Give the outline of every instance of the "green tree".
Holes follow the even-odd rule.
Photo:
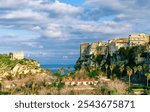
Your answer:
[[[148,82],[150,79],[150,73],[145,73],[145,75],[147,79],[147,88],[148,86]]]
[[[121,79],[123,71],[124,71],[124,65],[122,65],[122,67],[121,65],[119,69],[120,71],[120,79]]]
[[[68,77],[70,74],[70,67],[68,67]]]
[[[92,70],[91,72],[90,70],[89,77],[91,77],[92,78],[98,75],[98,71],[96,70]]]
[[[99,79],[101,79],[104,73],[103,72],[99,72]]]
[[[112,78],[113,78],[112,71],[114,70],[115,66],[115,64],[111,64],[113,65],[110,65],[109,69],[110,68]]]
[[[133,70],[129,67],[127,65],[126,71],[127,69],[127,74],[129,77],[129,88],[130,86],[131,79],[130,78],[133,73]]]
[[[137,67],[135,66],[134,65],[133,70],[133,71],[135,75],[137,71]]]
[[[58,73],[59,71],[61,75],[64,75],[65,69],[66,68],[61,67],[63,68],[58,69]]]
[[[139,73],[139,80],[141,80],[141,76],[142,66],[140,64],[137,68],[137,69]]]

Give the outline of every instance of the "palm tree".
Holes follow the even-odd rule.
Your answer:
[[[135,66],[134,65],[133,70],[133,71],[135,75],[137,71],[137,67]]]
[[[101,68],[101,65],[98,69],[100,72],[102,67]]]
[[[99,72],[99,79],[101,79],[103,75],[103,72]]]
[[[121,79],[123,71],[124,71],[124,65],[122,65],[122,67],[121,65],[119,69],[120,71],[120,79]]]
[[[133,70],[129,67],[127,65],[127,74],[129,77],[129,88],[130,86],[130,78],[133,73]]]
[[[149,66],[145,64],[144,63],[143,68],[144,72],[147,72],[149,68]]]
[[[105,64],[105,67],[106,73],[107,75],[108,65],[109,64]]]
[[[61,69],[59,70],[62,76],[63,74],[64,76],[65,68],[61,67],[63,68],[59,68]]]
[[[150,73],[145,73],[145,75],[147,78],[147,88],[148,86],[148,82],[150,79]]]
[[[133,73],[136,77],[136,75],[135,75],[137,71],[137,67],[135,65],[133,68]],[[137,79],[135,76],[134,80]]]
[[[110,65],[110,69],[112,78],[113,78],[112,73],[113,70],[115,66],[115,64],[111,64],[113,65]]]
[[[68,77],[70,74],[70,67],[68,67]]]
[[[115,74],[113,74],[114,78],[115,81],[117,79],[117,75]]]
[[[137,68],[137,69],[139,73],[139,78],[141,81],[141,74],[140,73],[142,69],[142,66],[140,64]]]

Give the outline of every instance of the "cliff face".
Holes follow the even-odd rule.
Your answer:
[[[42,75],[42,74],[45,75],[49,75],[50,73],[49,71],[43,70],[40,66],[40,65],[37,61],[29,59],[12,60],[9,55],[5,54],[7,55],[3,54],[0,54],[0,80],[4,80],[8,79],[6,80],[20,79],[25,78],[29,76]]]
[[[82,43],[80,46],[80,56],[76,63],[75,68],[77,70],[79,70],[84,67],[89,69],[91,68],[95,68],[103,66],[105,64],[112,65],[110,64],[115,64],[119,66],[122,65],[127,65],[132,66],[140,64],[150,64],[150,56],[149,58],[150,52],[150,36],[144,35],[143,33],[138,35],[137,34],[137,38],[135,34],[131,39],[131,35],[129,35],[129,38],[121,38],[109,40],[108,42],[102,42],[86,43]]]

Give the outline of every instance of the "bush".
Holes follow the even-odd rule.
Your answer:
[[[51,95],[52,94],[48,92],[47,95]]]
[[[58,90],[59,89],[63,88],[65,84],[63,83],[59,83],[57,86]]]
[[[9,95],[10,93],[11,92],[0,91],[0,95]]]
[[[89,77],[91,77],[92,78],[98,75],[98,71],[96,70],[92,70],[91,72],[90,70]]]
[[[150,90],[146,90],[143,92],[147,95],[150,95]]]
[[[116,95],[117,94],[117,90],[109,90],[108,93],[110,95]]]

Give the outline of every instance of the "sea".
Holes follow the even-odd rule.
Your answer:
[[[57,72],[59,68],[63,68],[61,67],[65,68],[65,73],[67,73],[68,67],[70,67],[70,71],[73,72],[74,70],[74,64],[45,64],[40,66],[44,69],[47,69],[53,72]]]

